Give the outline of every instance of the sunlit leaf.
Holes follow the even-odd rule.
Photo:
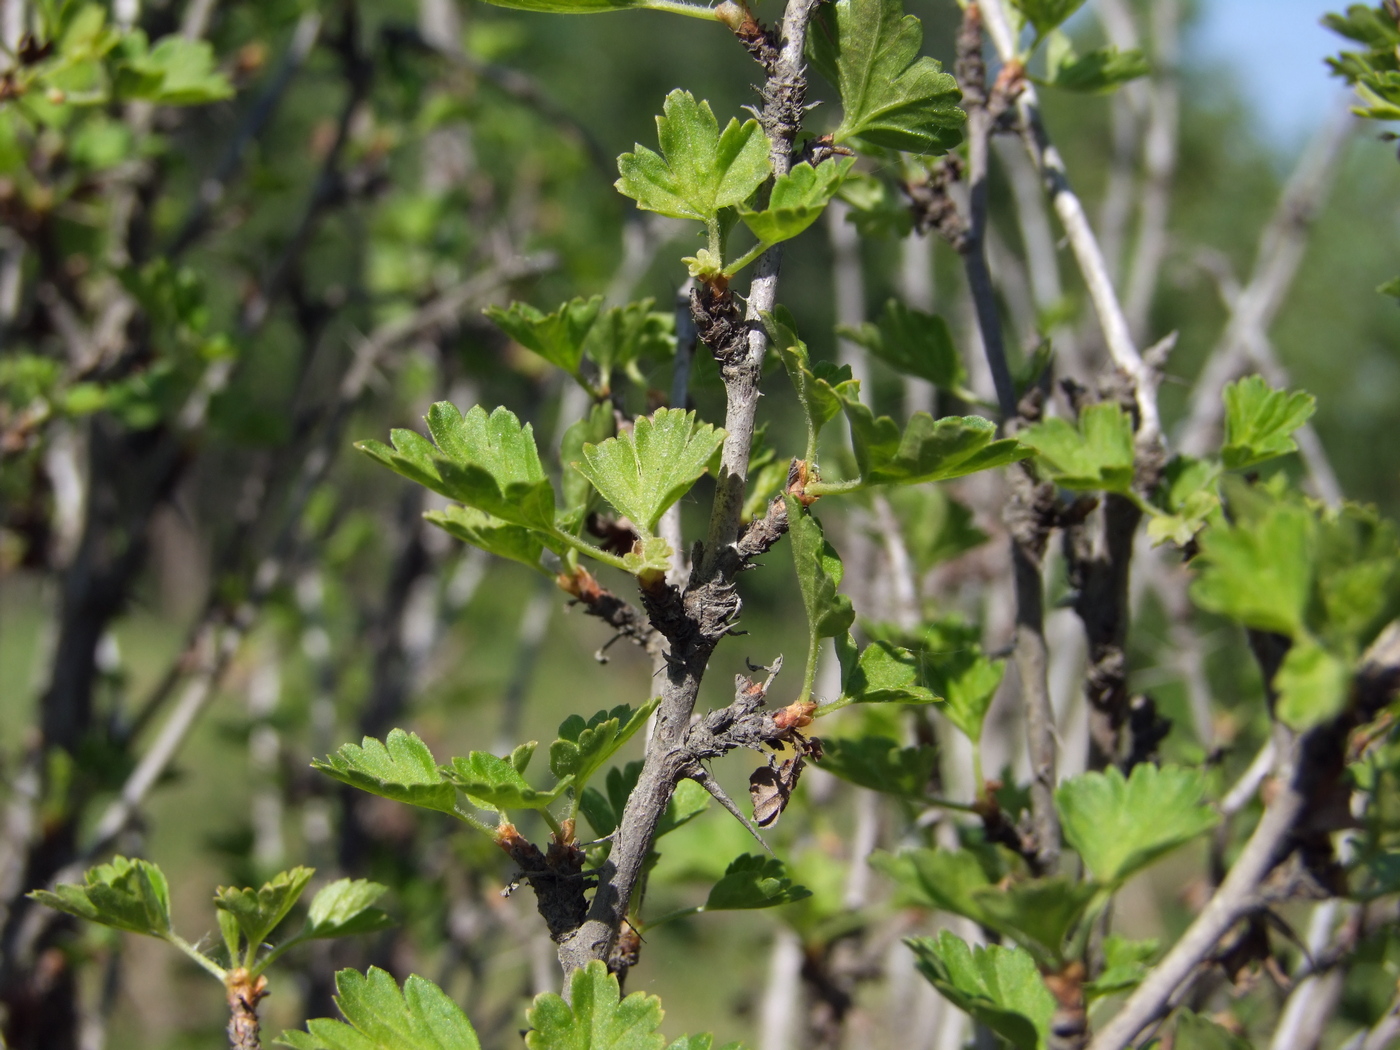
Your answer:
[[[574,376],[579,375],[585,340],[597,320],[604,298],[600,295],[588,299],[574,298],[547,315],[528,304],[518,301],[511,303],[506,310],[492,305],[485,310],[486,315],[518,343]]]
[[[544,548],[537,532],[502,520],[473,507],[451,505],[441,510],[429,511],[424,514],[424,518],[456,538],[491,554],[537,568]]]
[[[915,952],[919,970],[946,999],[1020,1050],[1044,1050],[1049,1046],[1051,1020],[1055,1011],[1055,1002],[1040,975],[1032,955],[1021,949],[995,945],[973,948],[945,929],[937,938],[915,938],[905,941]]]
[[[295,905],[314,874],[314,868],[298,867],[280,873],[257,890],[249,888],[220,887],[215,894],[216,907],[234,916],[247,943],[254,946],[263,944]]]
[[[1200,534],[1200,574],[1191,587],[1191,598],[1201,607],[1239,621],[1248,626],[1295,637],[1302,633],[1312,580],[1312,560],[1317,524],[1305,508],[1279,503],[1269,508],[1259,520],[1239,525],[1217,525]]]
[[[786,876],[783,864],[774,858],[745,853],[730,863],[723,877],[712,887],[704,907],[705,911],[762,909],[785,904],[804,899],[812,894],[804,887],[795,884]]]
[[[1118,403],[1100,402],[1083,407],[1076,427],[1060,417],[1047,419],[1018,433],[1018,440],[1035,449],[1038,458],[1056,484],[1069,489],[1110,491],[1128,495],[1132,490],[1134,467],[1134,446],[1131,420]]]
[[[1273,685],[1278,694],[1276,714],[1281,721],[1298,731],[1306,730],[1335,716],[1342,710],[1348,700],[1352,675],[1350,664],[1310,638],[1304,638],[1295,642],[1289,649],[1274,678]]]
[[[429,749],[416,734],[394,728],[383,742],[366,736],[361,745],[346,744],[322,761],[313,761],[311,766],[346,784],[379,796],[429,809],[450,813],[455,812],[456,790],[452,783],[444,778]]]
[[[841,636],[847,632],[854,621],[855,613],[849,597],[838,593],[844,569],[838,554],[826,540],[820,522],[795,497],[787,496],[786,501],[789,526],[789,535],[798,581],[812,636],[819,638]]]
[[[74,916],[129,932],[164,938],[170,934],[170,908],[168,884],[161,869],[147,861],[116,856],[110,863],[95,866],[85,873],[83,884],[59,884],[54,891],[37,890],[28,894],[35,901]]]
[[[866,485],[919,483],[956,478],[1030,457],[1035,452],[1014,439],[996,439],[996,424],[980,416],[950,416],[934,420],[928,413],[914,413],[903,432],[891,417],[875,417],[868,407],[846,395],[841,398],[850,426],[854,451],[862,482]]]
[[[527,782],[511,761],[486,752],[474,751],[465,756],[453,757],[447,777],[476,804],[486,808],[502,811],[514,809],[545,809],[573,782],[571,777],[562,778],[550,791],[538,791]]]
[[[575,791],[581,791],[593,774],[642,728],[661,700],[658,696],[635,711],[627,705],[621,705],[609,711],[599,711],[587,720],[578,715],[571,715],[559,726],[559,737],[549,747],[550,770],[559,778],[572,777]]]
[[[1260,376],[1248,376],[1226,386],[1223,393],[1225,404],[1225,442],[1221,455],[1226,469],[1242,469],[1297,450],[1292,433],[1305,424],[1315,411],[1315,397],[1303,391],[1286,392],[1272,389]]]
[[[393,920],[384,912],[372,906],[387,890],[387,886],[365,879],[342,878],[329,884],[316,893],[309,908],[303,936],[319,939],[363,934],[385,928],[393,924]]]
[[[335,1002],[345,1020],[318,1019],[307,1022],[307,1031],[285,1031],[278,1042],[295,1050],[481,1050],[477,1036],[463,1011],[437,985],[417,975],[408,976],[401,991],[390,974],[372,966],[365,975],[349,969],[337,972]]]
[[[794,165],[790,172],[775,179],[766,208],[756,212],[741,205],[738,210],[740,218],[761,243],[772,245],[793,238],[803,232],[820,216],[854,163],[854,158],[840,158],[814,166],[805,162]]]

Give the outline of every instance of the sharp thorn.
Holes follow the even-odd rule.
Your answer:
[[[688,776],[699,783],[732,815],[742,824],[769,855],[776,858],[776,854],[766,842],[757,828],[742,812],[733,800],[701,766]]]

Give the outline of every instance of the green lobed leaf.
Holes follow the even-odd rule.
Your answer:
[[[1159,949],[1159,942],[1155,939],[1135,941],[1116,935],[1110,935],[1104,941],[1102,951],[1105,965],[1096,978],[1084,986],[1086,995],[1090,999],[1131,990],[1139,984],[1149,971],[1149,967]]]
[[[1286,392],[1272,389],[1260,376],[1248,376],[1226,386],[1223,393],[1225,404],[1225,442],[1221,455],[1226,469],[1242,469],[1297,450],[1297,446],[1291,435],[1311,417],[1315,410],[1315,397],[1303,391]]]
[[[257,890],[250,888],[219,887],[214,896],[217,909],[233,915],[247,943],[251,946],[262,945],[295,905],[314,874],[314,868],[297,867],[280,873]]]
[[[1168,462],[1161,481],[1154,493],[1146,529],[1148,537],[1156,546],[1169,540],[1182,548],[1190,543],[1209,520],[1219,517],[1221,502],[1217,484],[1220,474],[1219,463],[1177,454]]]
[[[974,524],[974,514],[970,508],[950,495],[943,486],[903,486],[888,490],[887,497],[899,523],[910,556],[919,572],[923,573],[987,542],[990,536]]]
[[[376,931],[393,925],[393,920],[384,912],[371,906],[388,890],[386,886],[364,879],[341,878],[325,886],[313,897],[302,936],[318,939],[356,935]]]
[[[516,300],[505,309],[495,306],[486,308],[484,313],[515,341],[571,375],[579,377],[584,343],[598,318],[603,300],[601,294],[587,300],[577,296],[548,315],[527,304]]]
[[[555,993],[544,993],[536,997],[526,1016],[530,1028],[525,1037],[526,1050],[662,1050],[666,1039],[657,1031],[663,1015],[659,998],[637,991],[622,999],[617,978],[608,972],[605,964],[595,960],[571,973],[568,1001]]]
[[[896,299],[889,299],[877,323],[864,323],[857,327],[839,326],[838,332],[865,347],[878,358],[901,373],[920,377],[966,401],[976,400],[966,388],[968,377],[946,322],[942,317],[905,306]]]
[[[811,636],[817,638],[844,636],[854,622],[855,612],[849,597],[838,593],[844,569],[838,554],[826,540],[820,522],[794,497],[786,496],[790,540],[798,581],[806,612]]]
[[[1318,523],[1314,553],[1315,592],[1309,615],[1321,638],[1336,651],[1360,651],[1370,644],[1383,626],[1400,615],[1400,530],[1394,522],[1382,518],[1374,508],[1346,503],[1341,508],[1325,513]]]
[[[549,747],[550,770],[559,778],[571,777],[576,791],[582,791],[590,777],[643,727],[660,702],[659,696],[635,710],[626,704],[596,713],[586,721],[579,715],[570,715],[559,727],[559,737]]]
[[[419,976],[410,974],[400,991],[390,973],[372,966],[364,976],[349,968],[336,973],[336,1004],[345,1020],[319,1019],[307,1021],[307,1031],[285,1031],[277,1042],[298,1050],[480,1050],[479,1040],[464,1012],[437,985]]]
[[[1085,407],[1080,414],[1077,428],[1062,418],[1047,419],[1018,433],[1018,440],[1035,449],[1040,462],[1057,485],[1074,490],[1100,490],[1131,494],[1134,469],[1134,446],[1131,420],[1118,403],[1100,402]]]
[[[1077,56],[1063,34],[1056,32],[1050,35],[1049,60],[1046,65],[1051,74],[1044,82],[1054,87],[1082,93],[1102,93],[1112,91],[1120,85],[1149,74],[1152,67],[1140,49],[1121,50],[1111,46],[1096,49]],[[1064,45],[1056,47],[1059,40],[1064,40]]]
[[[741,124],[733,118],[722,132],[708,102],[698,101],[689,92],[678,89],[667,95],[662,114],[657,120],[660,155],[638,144],[634,152],[621,155],[618,162],[621,177],[615,184],[619,192],[635,200],[640,208],[679,218],[695,219],[709,223],[717,221],[719,209],[742,205],[771,174],[767,140],[755,119]]]
[[[486,0],[490,4],[512,9],[540,13],[563,14],[588,14],[627,10],[645,9],[652,6],[651,0]]]
[[[919,154],[942,153],[959,143],[966,114],[956,105],[962,96],[955,80],[931,57],[919,56],[923,35],[921,23],[914,15],[905,15],[900,0],[838,0],[820,9],[808,35],[808,54],[814,65],[838,91],[842,102],[842,119],[832,138],[838,144],[857,138],[879,147]]]
[[[593,405],[588,414],[568,427],[561,440],[560,461],[563,465],[561,484],[565,507],[570,515],[575,515],[581,525],[597,499],[596,490],[583,474],[569,466],[582,459],[584,444],[599,444],[615,434],[615,418],[611,401],[602,401]]]
[[[1004,887],[1000,885],[975,888],[969,894],[982,915],[976,920],[991,929],[998,930],[1020,942],[1046,966],[1059,966],[1065,960],[1061,950],[1066,938],[1099,889],[1091,883],[1073,881],[1063,876],[1013,882]]]
[[[37,890],[27,894],[31,899],[62,912],[120,930],[162,938],[170,935],[171,926],[168,884],[162,871],[155,865],[143,860],[115,856],[110,863],[98,865],[85,872],[83,884],[59,884],[54,891]]]
[[[930,688],[939,693],[946,701],[940,711],[975,744],[979,741],[986,716],[1005,672],[1005,661],[987,659],[978,642],[976,629],[960,629],[952,624],[932,626],[926,636],[922,657],[924,678]]]
[[[814,446],[816,437],[824,426],[840,413],[843,396],[858,398],[859,382],[853,379],[849,366],[833,366],[826,362],[812,363],[807,346],[796,334],[794,320],[785,307],[779,306],[770,314],[764,314],[763,319],[773,345],[783,362],[808,422],[809,444]]]
[[[623,515],[644,533],[653,534],[664,512],[683,496],[706,470],[711,456],[723,444],[725,433],[709,424],[698,424],[694,412],[662,408],[650,417],[638,417],[631,434],[625,433],[596,445],[583,445],[583,461],[572,464]]]
[[[1011,0],[1012,6],[1016,8],[1034,28],[1038,39],[1044,38],[1064,23],[1083,4],[1085,0]]]
[[[1066,841],[1077,851],[1097,881],[1116,887],[1132,874],[1217,824],[1219,815],[1204,802],[1204,775],[1198,770],[1142,763],[1134,767],[1128,779],[1114,766],[1102,773],[1089,772],[1062,782],[1054,794]]]
[[[644,385],[644,378],[636,367],[641,359],[669,359],[675,352],[674,317],[670,314],[653,311],[654,299],[646,299],[621,306],[611,307],[602,313],[583,344],[584,354],[598,365],[601,391],[610,392],[612,373],[623,368],[635,382]]]
[[[206,41],[188,39],[179,35],[170,35],[159,40],[146,53],[127,48],[116,82],[117,94],[124,99],[140,99],[163,105],[199,105],[230,98],[234,93],[233,86],[218,69],[212,46]]]
[[[1051,1020],[1056,1008],[1054,998],[1046,987],[1031,955],[1022,949],[995,945],[973,948],[945,929],[936,937],[909,938],[906,943],[914,950],[919,970],[945,998],[1020,1050],[1044,1050],[1049,1045]]]
[[[848,657],[843,667],[842,695],[855,703],[904,703],[927,704],[943,700],[928,685],[924,677],[921,654],[883,639],[877,639],[861,650],[858,658],[852,665]]]
[[[928,413],[914,413],[903,432],[889,416],[876,418],[868,407],[843,394],[842,401],[850,426],[852,442],[862,482],[866,485],[891,484],[912,484],[956,478],[1031,457],[1033,450],[1014,439],[996,440],[996,425],[986,418],[950,416],[934,420]]]
[[[455,812],[456,790],[453,784],[444,778],[428,747],[417,735],[393,728],[383,742],[366,736],[360,745],[346,744],[322,761],[312,761],[312,767],[346,784],[379,796],[428,809],[449,813]]]
[[[760,909],[777,906],[805,899],[812,894],[804,886],[796,885],[786,876],[783,863],[774,858],[745,853],[729,864],[724,875],[711,889],[704,907],[705,911]]]
[[[554,530],[554,490],[544,473],[529,423],[522,427],[517,417],[502,406],[489,415],[477,405],[464,416],[449,402],[434,403],[426,418],[435,445],[413,431],[398,429],[391,431],[392,449],[376,441],[358,442],[356,447],[393,470],[445,496],[492,515],[504,521],[545,532]]]
[[[854,784],[887,794],[918,799],[927,796],[930,779],[937,764],[937,751],[928,745],[902,748],[897,741],[881,736],[865,736],[856,738],[824,738],[820,768]]]
[[[814,165],[804,162],[793,166],[791,170],[775,179],[766,208],[761,212],[739,205],[738,216],[762,244],[772,245],[788,240],[805,231],[820,216],[854,164],[855,157],[842,157]]]
[[[886,875],[896,884],[901,902],[950,912],[980,921],[983,913],[973,896],[974,891],[991,885],[992,881],[973,851],[921,848],[894,854],[878,852],[871,855],[870,864]]]
[[[1349,662],[1342,659],[1311,638],[1301,638],[1290,647],[1274,678],[1273,685],[1278,695],[1275,716],[1295,730],[1303,731],[1328,720],[1341,712],[1349,697],[1352,675]]]
[[[1286,504],[1276,504],[1268,508],[1259,520],[1237,525],[1211,527],[1200,534],[1200,554],[1195,561],[1202,569],[1189,590],[1197,606],[1242,622],[1250,627],[1296,637],[1304,632],[1304,617],[1311,589],[1316,521],[1306,509]]]
[[[424,518],[456,538],[496,556],[519,562],[537,569],[544,546],[537,533],[527,528],[504,521],[474,507],[453,505],[438,511],[424,512]]]
[[[483,808],[505,811],[513,809],[546,809],[573,782],[571,777],[562,778],[548,792],[535,789],[526,781],[511,760],[481,751],[474,751],[465,756],[454,757],[446,774],[452,783],[470,798],[473,803]]]

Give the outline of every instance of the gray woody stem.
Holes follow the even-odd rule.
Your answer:
[[[748,356],[743,367],[725,380],[727,403],[724,444],[700,578],[711,576],[723,548],[736,540],[743,502],[758,399],[761,365],[767,350],[767,334],[759,320],[761,313],[774,309],[781,258],[780,248],[775,246],[760,256],[751,286],[745,318],[751,325],[748,337]],[[805,67],[803,57],[808,24],[819,0],[789,0],[783,17],[778,57],[765,86],[764,129],[770,140],[770,161],[775,176],[786,174],[791,168],[793,143],[799,126],[805,92]]]
[[[559,957],[566,974],[592,960],[606,960],[625,921],[660,819],[681,776],[686,775],[688,756],[682,745],[709,657],[719,637],[705,619],[726,608],[738,613],[730,577],[743,563],[736,549],[767,338],[758,318],[775,307],[780,255],[776,247],[760,256],[748,299],[747,352],[737,366],[724,369],[727,403],[724,444],[704,555],[683,595],[677,594],[685,622],[685,646],[671,636],[671,654],[655,726],[638,783],[628,801],[614,837],[610,857],[598,875],[598,885],[584,924],[559,940]],[[790,171],[792,146],[799,129],[805,94],[804,47],[809,19],[819,0],[788,0],[782,23],[778,53],[768,70],[761,121],[770,142],[770,160],[775,175]]]
[[[1136,347],[1105,260],[1081,202],[1071,188],[1063,160],[1044,129],[1034,86],[1026,81],[1016,101],[1026,147],[1044,183],[1053,206],[1062,223],[1096,311],[1111,356],[1116,366],[1133,380],[1140,421],[1138,440],[1141,445],[1155,445],[1160,439],[1161,429],[1156,397],[1156,377]],[[1003,63],[1018,63],[1016,43],[1001,0],[982,0],[981,6],[986,28]]]

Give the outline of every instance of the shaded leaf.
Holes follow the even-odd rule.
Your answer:
[[[921,573],[986,543],[990,536],[974,525],[974,514],[970,508],[950,495],[943,486],[901,486],[887,491],[887,497],[898,520],[905,543],[916,568]]]
[[[959,630],[956,626],[946,624],[933,626],[926,635],[922,658],[924,679],[929,686],[946,700],[941,712],[975,744],[980,740],[983,724],[1005,671],[1005,660],[989,660],[982,651],[975,629]]]
[[[1104,940],[1103,949],[1104,967],[1096,978],[1084,986],[1086,994],[1090,999],[1130,990],[1138,985],[1147,974],[1149,966],[1159,949],[1159,942],[1154,939],[1135,941],[1111,934]]]
[[[808,619],[810,635],[815,638],[843,636],[854,622],[855,613],[849,597],[838,593],[844,569],[838,554],[825,539],[820,522],[794,497],[788,495],[785,499],[788,514],[789,534],[798,581]]]
[[[448,813],[455,812],[456,790],[452,783],[444,778],[429,749],[416,734],[394,728],[383,742],[366,736],[360,745],[346,744],[322,761],[313,761],[311,766],[346,784],[379,796],[421,807]]]
[[[1332,718],[1344,708],[1349,696],[1352,674],[1349,664],[1310,638],[1301,638],[1290,647],[1274,678],[1273,685],[1278,694],[1275,716],[1292,728],[1301,732]]]
[[[863,649],[854,665],[843,669],[843,696],[856,703],[885,703],[890,702],[926,704],[942,700],[925,682],[920,653],[878,638]]]
[[[863,484],[910,484],[951,479],[1030,457],[1034,451],[1013,439],[996,440],[996,426],[989,420],[978,416],[932,418],[928,413],[914,413],[903,432],[890,417],[875,417],[869,408],[847,396],[841,398],[851,428],[852,443]]]
[[[324,887],[313,897],[302,936],[313,938],[328,938],[355,935],[371,932],[393,925],[393,920],[384,912],[371,906],[387,891],[387,887],[369,880],[342,878]]]
[[[496,556],[516,561],[537,569],[544,546],[537,533],[527,528],[504,521],[474,507],[451,505],[442,510],[424,512],[424,518],[456,538]]]
[[[657,120],[660,155],[638,144],[634,152],[621,155],[618,164],[621,175],[615,186],[644,209],[675,217],[715,222],[720,209],[741,204],[770,176],[769,144],[755,119],[741,124],[733,118],[722,132],[707,101],[697,102],[691,93],[678,89],[667,95],[662,114]]]
[[[621,306],[611,307],[602,313],[584,343],[584,354],[598,365],[602,391],[610,391],[612,373],[618,369],[625,369],[634,381],[642,383],[644,378],[637,370],[637,362],[645,358],[668,359],[675,354],[674,315],[652,311],[654,299],[646,299]]]
[[[1055,792],[1055,802],[1062,824],[1064,836],[1099,882],[1112,886],[1121,884],[1127,877],[1217,824],[1219,815],[1204,802],[1204,776],[1198,771],[1175,766],[1158,767],[1144,762],[1134,767],[1128,779],[1114,766],[1102,773],[1089,772],[1062,782]]]
[[[582,790],[591,776],[640,730],[660,702],[659,696],[635,710],[624,704],[607,711],[599,711],[586,721],[580,715],[571,715],[559,727],[559,737],[550,745],[549,756],[551,770],[557,778],[571,777],[576,791]]]
[[[1063,35],[1055,32],[1050,39],[1051,47],[1047,68],[1052,72],[1044,82],[1056,88],[1085,93],[1101,93],[1111,91],[1122,84],[1147,75],[1151,72],[1151,66],[1143,52],[1138,49],[1120,50],[1113,46],[1099,48],[1078,56],[1070,46],[1057,51],[1056,40]]]
[[[1296,637],[1304,631],[1304,616],[1310,594],[1316,521],[1304,508],[1283,504],[1271,505],[1259,519],[1245,524],[1213,527],[1200,534],[1200,554],[1195,561],[1202,569],[1190,589],[1191,597],[1201,608],[1235,619],[1251,627]]]
[[[896,299],[889,299],[877,323],[864,323],[857,327],[839,326],[838,332],[865,347],[878,358],[901,373],[920,377],[966,401],[977,400],[966,388],[968,376],[956,349],[947,323],[941,316],[930,314],[905,306]]]
[[[1075,882],[1063,876],[1013,882],[1008,886],[989,886],[972,889],[970,897],[982,914],[978,921],[989,928],[1000,931],[1021,942],[1047,965],[1057,966],[1063,962],[1062,947],[1066,938],[1098,890],[1093,884]]]
[[[838,0],[818,11],[808,38],[808,53],[814,65],[839,92],[843,117],[832,138],[837,144],[858,138],[879,147],[920,154],[941,153],[959,143],[966,115],[957,105],[962,95],[954,79],[931,57],[919,56],[924,32],[918,18],[904,14],[900,0]]]
[[[163,938],[170,934],[170,909],[168,884],[161,869],[147,861],[116,856],[110,863],[98,865],[85,872],[83,884],[59,884],[54,891],[37,890],[27,894],[31,899],[62,912],[121,930]]]
[[[1077,428],[1062,418],[1047,419],[1018,433],[1018,439],[1035,450],[1040,461],[1056,484],[1068,489],[1113,491],[1126,495],[1132,492],[1134,460],[1132,421],[1117,403],[1099,402],[1085,407],[1080,413]]]
[[[795,237],[806,230],[820,216],[854,163],[854,157],[844,157],[814,165],[805,162],[794,165],[791,170],[775,179],[766,208],[762,211],[755,211],[739,205],[738,216],[761,243],[772,245]]]
[[[1221,455],[1226,469],[1242,469],[1297,450],[1297,446],[1291,435],[1308,421],[1315,411],[1315,397],[1303,391],[1286,392],[1272,389],[1260,376],[1248,376],[1226,386],[1223,393],[1225,404],[1225,442]]]
[[[1161,481],[1154,493],[1146,530],[1154,545],[1169,541],[1183,547],[1190,543],[1207,521],[1216,517],[1221,505],[1217,482],[1220,474],[1219,464],[1178,454],[1168,462]]]
[[[573,782],[570,777],[563,778],[550,790],[546,792],[532,788],[510,761],[486,752],[474,751],[465,756],[454,757],[447,774],[453,784],[464,792],[475,804],[485,808],[503,811],[513,809],[545,809]]]
[[[584,444],[600,444],[615,434],[615,419],[611,402],[604,401],[594,404],[588,414],[568,427],[560,442],[560,461],[563,465],[561,484],[565,507],[581,524],[597,500],[596,490],[584,475],[571,467],[574,462],[582,461]]]
[[[408,976],[401,991],[390,974],[372,966],[364,976],[349,968],[336,973],[337,994],[335,1002],[345,1020],[319,1019],[307,1021],[307,1031],[284,1031],[278,1043],[300,1050],[481,1050],[477,1036],[463,1011],[437,985],[417,975]]]
[[[1034,28],[1038,38],[1044,38],[1060,26],[1083,4],[1085,0],[1011,0],[1012,4]]]
[[[170,35],[159,40],[146,52],[127,47],[116,83],[117,92],[123,99],[140,99],[163,105],[198,105],[233,97],[234,87],[217,68],[212,46],[206,41],[188,39],[180,35]]]
[[[1055,1010],[1055,1002],[1043,981],[1029,952],[995,945],[973,948],[945,929],[936,939],[927,937],[905,940],[915,953],[919,970],[950,1002],[1010,1042],[1018,1050],[1040,1050],[1048,1046],[1050,1022]]]
[[[820,768],[857,785],[888,794],[917,799],[927,795],[930,779],[937,764],[937,751],[928,745],[902,748],[897,741],[882,736],[865,736],[857,738],[823,738],[823,755],[819,764]]]
[[[664,511],[681,498],[706,470],[712,454],[723,444],[725,433],[709,424],[698,424],[694,412],[662,408],[650,417],[638,417],[631,434],[623,433],[600,444],[583,446],[583,462],[573,464],[618,511],[640,530],[653,534]]]
[[[303,866],[279,873],[257,890],[250,888],[219,887],[215,895],[215,907],[234,916],[247,943],[251,946],[262,945],[295,905],[314,874],[314,870]]]
[[[1253,1050],[1253,1044],[1247,1039],[1237,1035],[1220,1025],[1187,1009],[1178,1011],[1173,1050]]]
[[[785,904],[804,899],[812,894],[804,887],[795,884],[786,876],[783,864],[775,858],[749,854],[744,854],[730,863],[724,875],[711,889],[704,907],[705,911],[762,909]]]
[[[596,323],[604,298],[599,295],[588,299],[576,297],[549,314],[545,314],[528,304],[519,301],[511,303],[505,310],[495,306],[487,307],[484,313],[515,341],[575,377],[579,375],[585,339]]]

